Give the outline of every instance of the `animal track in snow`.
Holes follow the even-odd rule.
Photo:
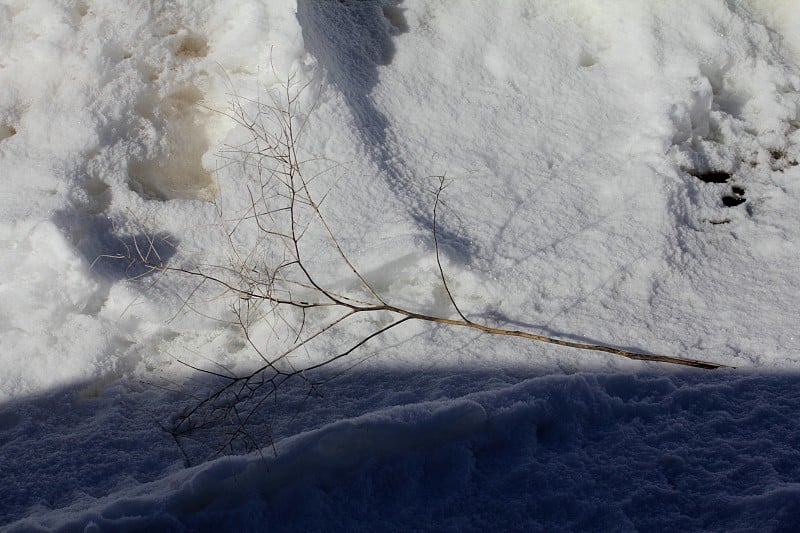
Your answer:
[[[766,174],[783,171],[797,165],[798,144],[796,119],[773,120],[770,128],[749,122],[748,107],[756,96],[738,87],[736,83],[726,79],[726,72],[707,70],[705,74],[691,84],[689,98],[673,106],[670,115],[674,125],[673,144],[671,154],[680,167],[689,192],[689,199],[698,210],[700,221],[716,225],[731,222],[731,218],[722,215],[720,210],[734,209],[749,203],[747,183],[754,180],[763,181]],[[780,90],[777,95],[785,109],[791,108],[792,100],[800,100],[796,91]],[[752,216],[753,208],[748,206],[744,213]],[[773,118],[766,115],[765,122]]]
[[[210,49],[209,41],[202,33],[186,27],[185,21],[175,17],[167,17],[165,23],[155,31],[151,38],[154,44],[150,51],[155,54],[140,58],[136,61],[146,83],[133,109],[140,118],[141,131],[149,140],[149,149],[139,156],[133,158],[128,167],[128,181],[130,188],[145,197],[166,200],[182,198],[189,199],[212,199],[216,194],[216,183],[212,173],[204,168],[202,159],[211,144],[208,128],[210,113],[201,106],[204,101],[203,82],[204,70],[197,68],[195,62],[208,56]]]
[[[200,107],[203,97],[202,92],[192,84],[173,91],[163,98],[154,93],[144,97],[136,107],[136,111],[143,119],[156,126],[162,137],[162,149],[152,156],[133,161],[129,166],[130,187],[143,196],[162,199],[191,198],[209,199],[216,194],[215,181],[212,174],[202,166],[202,158],[211,143],[204,131],[206,114]]]
[[[209,50],[209,46],[207,41],[204,37],[190,32],[178,41],[178,46],[176,52],[177,57],[196,58],[207,57]]]

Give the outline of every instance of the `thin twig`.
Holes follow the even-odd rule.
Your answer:
[[[447,281],[441,261],[441,257],[438,237],[437,224],[437,211],[440,204],[440,197],[445,187],[445,175],[438,176],[439,184],[436,190],[433,208],[432,226],[432,230],[434,242],[436,260],[441,280],[450,302],[453,307],[465,323],[472,323],[463,313],[458,306],[448,285]]]

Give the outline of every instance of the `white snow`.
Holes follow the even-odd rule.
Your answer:
[[[0,508],[0,525],[11,530],[353,530],[411,529],[789,530],[797,523],[800,488],[797,303],[800,292],[800,4],[786,0],[608,1],[344,0],[114,2],[109,0],[1,0],[0,5]],[[301,88],[297,120],[307,120],[300,147],[315,192],[328,191],[322,211],[348,257],[387,301],[442,316],[456,317],[440,282],[430,224],[436,175],[449,178],[440,212],[442,261],[454,297],[468,318],[574,341],[712,361],[735,367],[708,373],[420,323],[403,324],[313,376],[326,382],[310,392],[305,381],[289,382],[258,411],[252,431],[261,452],[210,459],[206,441],[184,442],[183,452],[164,429],[214,382],[185,365],[244,372],[262,362],[231,322],[231,299],[178,274],[163,276],[104,256],[151,244],[167,265],[228,265],[233,241],[259,262],[274,252],[247,221],[229,239],[219,221],[246,213],[255,181],[236,150],[249,133],[229,118],[232,102],[251,114],[289,79]],[[296,367],[312,366],[386,323],[366,317],[331,331],[285,362]],[[338,291],[357,293],[356,282],[313,227],[304,240],[315,274]],[[266,319],[250,329],[262,346],[277,347],[282,325]]]

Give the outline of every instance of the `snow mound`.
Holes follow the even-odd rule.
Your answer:
[[[9,526],[8,531],[130,531],[155,528],[166,531],[335,530],[378,530],[402,523],[405,528],[456,531],[467,529],[596,530],[638,531],[673,526],[686,530],[789,530],[799,518],[795,503],[800,493],[797,477],[800,460],[796,416],[797,378],[701,374],[692,372],[676,376],[586,375],[540,377],[446,401],[422,403],[376,411],[281,440],[275,444],[276,455],[223,458],[97,499],[85,497],[65,509],[45,510]]]
[[[214,516],[252,501],[267,501],[275,499],[285,488],[309,483],[332,483],[343,474],[363,468],[363,464],[371,464],[439,448],[474,435],[486,426],[486,414],[481,404],[466,400],[405,406],[371,413],[355,419],[336,422],[318,430],[294,436],[277,443],[274,449],[275,457],[253,456],[224,458],[179,473],[135,489],[130,493],[116,494],[90,505],[90,511],[66,509],[12,525],[8,531],[22,531],[44,527],[53,531],[100,530],[130,531],[153,528],[184,529],[183,524],[203,524],[206,516]],[[80,509],[86,502],[72,508]]]

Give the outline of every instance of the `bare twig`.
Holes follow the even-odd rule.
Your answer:
[[[438,176],[439,183],[435,193],[432,222],[432,230],[434,242],[436,259],[440,277],[443,286],[448,296],[450,303],[462,320],[467,323],[472,323],[463,313],[457,304],[448,285],[447,281],[441,261],[441,257],[439,243],[437,227],[437,212],[440,205],[441,195],[445,188],[445,175]]]
[[[335,363],[393,329],[412,321],[472,329],[486,334],[519,338],[580,350],[606,353],[631,359],[709,369],[721,368],[725,365],[693,358],[636,352],[599,344],[574,342],[540,334],[482,324],[468,318],[456,302],[442,264],[439,237],[439,213],[446,184],[445,175],[439,176],[434,196],[432,231],[439,279],[458,318],[443,317],[392,304],[367,281],[339,243],[302,171],[306,162],[298,156],[300,133],[307,123],[295,126],[300,91],[293,92],[291,78],[282,89],[281,103],[264,104],[261,100],[247,101],[236,95],[227,116],[251,134],[250,143],[229,148],[246,170],[254,170],[256,185],[248,187],[249,205],[246,212],[228,222],[217,207],[232,264],[215,266],[174,266],[163,260],[153,236],[141,245],[137,240],[124,242],[124,252],[108,256],[127,261],[129,269],[136,267],[147,272],[174,273],[197,280],[199,285],[211,285],[234,297],[233,312],[247,342],[260,359],[259,367],[242,375],[223,373],[181,361],[186,366],[216,381],[217,385],[179,416],[170,431],[178,443],[183,438],[193,438],[203,431],[225,431],[214,453],[246,451],[257,445],[248,428],[268,398],[276,399],[277,391],[296,378],[305,381],[313,392],[317,384],[309,377],[314,371]],[[341,265],[347,268],[362,291],[356,296],[318,281],[303,246],[305,234],[314,227],[321,231]],[[334,353],[299,367],[290,357],[330,334],[335,329],[346,330],[357,316],[379,318],[371,331],[362,331],[348,348]],[[272,343],[265,344],[253,335],[253,321],[270,321]],[[239,244],[234,237],[248,223],[255,224],[255,241]],[[277,340],[280,326],[290,333],[282,348]],[[254,117],[244,108],[245,103],[255,106]]]

